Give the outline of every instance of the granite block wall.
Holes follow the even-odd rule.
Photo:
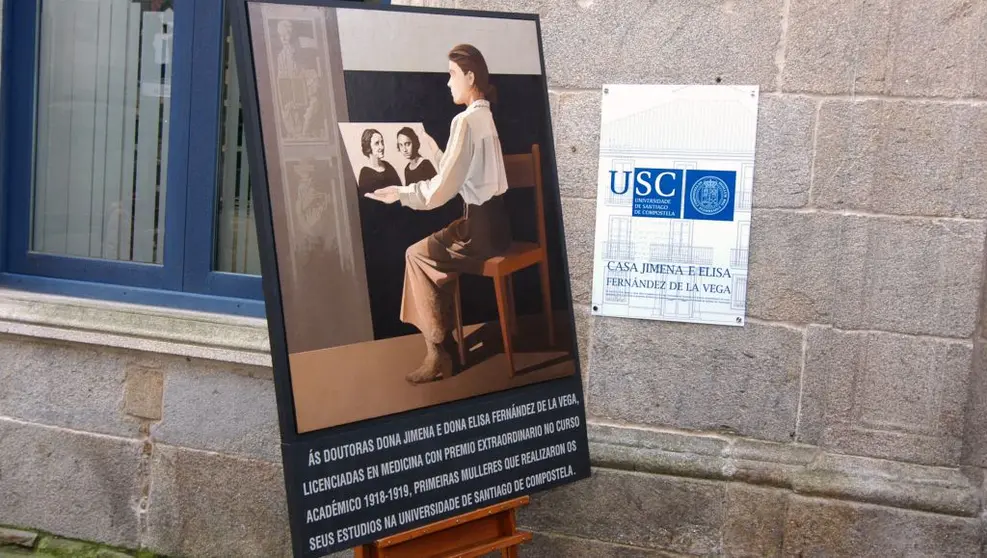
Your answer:
[[[393,0],[432,7],[533,12],[541,15],[572,281],[589,414],[594,478],[535,498],[521,519],[537,535],[523,555],[531,557],[786,556],[983,556],[985,538],[984,471],[987,466],[987,241],[987,1],[955,0],[850,3],[825,0],[649,2],[639,0]],[[170,315],[142,328],[106,318],[123,309],[6,294],[0,304],[0,524],[180,556],[287,556],[288,548],[271,373],[263,362],[264,324],[201,316]],[[588,312],[593,253],[582,248],[593,242],[601,84],[618,82],[757,84],[761,87],[750,255],[747,326],[730,328],[593,317]]]

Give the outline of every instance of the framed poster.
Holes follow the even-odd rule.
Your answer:
[[[603,86],[592,302],[592,313],[597,315],[733,326],[744,326],[746,313],[747,275],[759,90],[758,86],[614,84]]]
[[[320,556],[499,502],[587,477],[590,473],[583,403],[539,24],[536,16],[363,5],[345,2],[228,0],[232,17],[269,325],[294,555]]]

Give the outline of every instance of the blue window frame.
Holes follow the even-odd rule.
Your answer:
[[[224,58],[227,33],[221,0],[174,0],[169,100],[167,133],[157,136],[160,153],[167,151],[167,158],[159,156],[157,173],[167,175],[167,189],[159,184],[156,195],[163,200],[163,231],[153,243],[155,261],[145,262],[76,255],[33,249],[32,230],[34,217],[35,173],[40,61],[41,0],[5,0],[4,9],[0,128],[0,167],[2,171],[2,250],[0,254],[0,284],[31,290],[202,310],[262,316],[264,312],[260,276],[216,270],[218,187]]]

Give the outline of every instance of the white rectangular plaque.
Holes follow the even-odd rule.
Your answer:
[[[592,313],[598,315],[724,325],[743,325],[745,321],[747,273],[759,90],[757,86],[697,85],[605,85],[603,91],[592,300]]]

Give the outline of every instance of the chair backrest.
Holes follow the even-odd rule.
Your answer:
[[[534,188],[535,200],[535,206],[538,240],[539,246],[546,249],[546,227],[544,207],[543,188],[540,148],[538,144],[532,144],[530,153],[503,155],[508,185],[508,189],[523,188]]]

